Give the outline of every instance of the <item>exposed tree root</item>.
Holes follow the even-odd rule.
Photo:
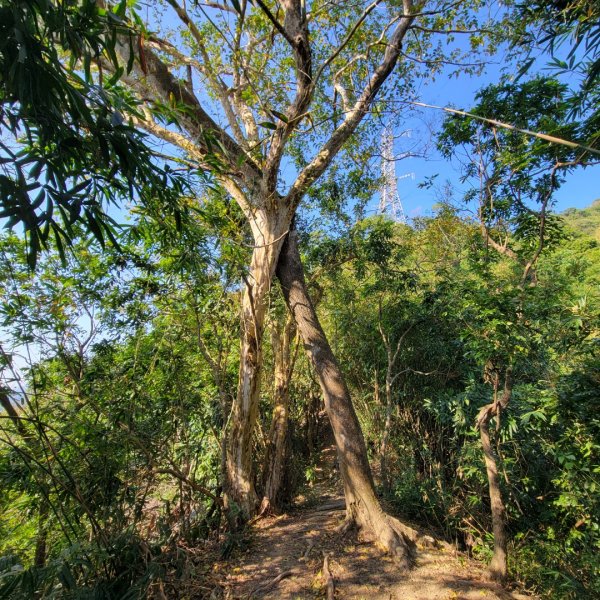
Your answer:
[[[270,501],[268,497],[263,497],[257,516],[251,521],[254,521],[260,518],[273,514],[273,508]]]
[[[416,557],[417,541],[421,541],[425,547],[436,546],[435,540],[430,536],[421,537],[417,531],[409,527],[390,515],[384,513],[381,509],[377,510],[375,515],[370,515],[366,510],[358,511],[355,506],[351,506],[354,510],[348,511],[345,520],[335,530],[336,535],[344,537],[351,529],[355,528],[366,538],[367,542],[374,543],[384,552],[392,556],[397,561],[399,570],[408,570],[412,565]]]
[[[290,569],[281,573],[277,576],[271,580],[257,587],[252,591],[248,597],[249,598],[255,597],[258,594],[263,594],[269,590],[275,585],[284,579],[291,576],[296,574],[296,569]]]
[[[336,528],[335,531],[336,534],[342,536],[346,535],[352,528],[356,526],[356,522],[351,516],[349,517],[347,516],[343,523]]]
[[[367,535],[372,534],[380,547],[397,559],[400,568],[409,568],[414,554],[417,534],[383,512],[375,493],[374,484],[368,461],[366,445],[344,376],[320,323],[306,285],[302,263],[298,249],[297,232],[291,230],[279,257],[277,273],[288,308],[293,315],[306,352],[317,374],[323,395],[325,406],[336,442],[340,471],[344,485],[347,514]]]
[[[328,555],[324,552],[323,554],[324,558],[322,571],[323,579],[325,584],[326,592],[326,596],[327,600],[334,600],[335,594],[335,582],[332,574],[329,568],[329,559]]]
[[[308,544],[306,549],[302,554],[300,558],[305,559],[307,559],[315,545],[315,544],[314,540],[311,540]]]
[[[388,515],[384,514],[384,520],[375,533],[377,537],[377,545],[390,555],[397,561],[399,569],[404,570],[408,570],[414,562],[416,554],[416,540],[418,536],[417,532],[406,526],[396,519]]]
[[[344,500],[338,500],[338,501],[327,503],[320,506],[314,509],[314,512],[325,512],[342,511],[346,509],[346,504]]]
[[[404,524],[397,519],[385,513],[376,499],[366,494],[362,496],[354,495],[354,501],[349,503],[347,507],[347,517],[345,526],[348,530],[354,524],[364,536],[374,542],[380,549],[394,558],[400,570],[408,570],[412,565],[416,557],[416,543],[419,536],[418,532]]]

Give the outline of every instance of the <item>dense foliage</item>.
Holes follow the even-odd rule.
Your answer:
[[[364,428],[373,448],[380,452],[385,423],[385,403],[382,392],[386,368],[386,352],[377,323],[392,341],[402,340],[393,391],[394,419],[389,463],[393,473],[391,495],[402,509],[484,556],[489,552],[491,524],[486,490],[487,484],[475,422],[479,409],[490,401],[493,391],[485,372],[491,357],[497,360],[507,352],[515,352],[514,387],[511,404],[494,431],[494,445],[501,464],[502,482],[513,546],[511,573],[555,597],[586,597],[597,594],[598,564],[593,556],[598,546],[598,383],[597,326],[598,318],[598,245],[592,238],[578,232],[540,263],[537,287],[526,290],[526,301],[521,304],[514,265],[484,245],[475,226],[445,209],[434,218],[420,221],[413,230],[402,227],[392,233],[389,223],[370,222],[369,237],[380,246],[382,231],[387,233],[386,277],[381,277],[381,263],[349,265],[343,274],[337,274],[328,300],[333,324],[346,333],[337,349],[360,398]],[[515,330],[517,305],[525,312]]]
[[[410,227],[377,218],[358,223],[346,237],[334,240],[315,230],[319,243],[310,259],[323,295],[319,308],[329,331],[338,331],[336,349],[353,391],[374,464],[387,469],[381,484],[398,508],[483,558],[489,550],[490,534],[485,475],[474,418],[493,393],[484,373],[489,356],[513,345],[517,354],[513,402],[492,435],[501,464],[511,543],[511,574],[549,595],[583,597],[597,593],[600,522],[598,399],[599,370],[597,340],[600,247],[584,230],[585,211],[568,211],[565,239],[539,263],[537,286],[527,291],[519,328],[513,328],[517,290],[513,263],[485,246],[475,225],[446,208]],[[17,356],[36,340],[44,342],[30,367],[16,421],[2,415],[3,595],[43,590],[47,597],[89,589],[113,597],[142,594],[157,581],[168,581],[176,568],[190,576],[195,562],[181,549],[219,530],[220,446],[227,402],[234,380],[237,347],[236,288],[227,286],[217,264],[203,265],[190,285],[189,265],[178,262],[175,251],[157,262],[155,248],[130,243],[126,257],[101,255],[92,248],[79,248],[66,266],[56,257],[45,257],[34,277],[28,270],[21,241],[4,236],[2,308],[4,327],[16,350],[3,345],[4,374],[23,363]],[[314,387],[300,358],[293,377],[290,441],[298,451],[288,455],[289,486],[300,484],[314,448]],[[387,358],[383,335],[401,350],[392,368],[391,419],[385,433]],[[262,394],[266,409],[274,391],[268,384]],[[262,430],[269,431],[268,409]]]
[[[435,4],[430,12],[411,2],[399,3],[315,3],[309,20],[304,2],[166,3],[184,25],[176,44],[152,32],[127,2],[20,0],[0,3],[0,216],[8,229],[0,238],[0,598],[165,598],[212,597],[202,585],[217,558],[236,552],[245,542],[244,524],[257,491],[263,512],[282,510],[314,476],[319,448],[333,438],[316,357],[307,358],[298,317],[292,318],[274,278],[282,241],[299,235],[309,291],[342,370],[363,431],[379,494],[401,517],[418,522],[482,561],[496,556],[500,529],[506,532],[509,578],[548,598],[586,598],[600,595],[600,354],[600,201],[581,211],[553,212],[556,191],[575,169],[593,166],[598,138],[598,29],[595,3],[509,4],[495,23],[486,18],[482,2]],[[421,82],[452,65],[457,74],[480,71],[482,64],[459,61],[480,48],[495,49],[502,40],[528,52],[519,80],[506,78],[481,90],[471,111],[445,121],[436,140],[443,157],[458,162],[467,191],[462,198],[447,188],[433,215],[406,224],[362,214],[377,188],[379,119],[414,100]],[[579,87],[526,73],[540,57],[551,57],[554,73],[579,72]],[[227,489],[233,464],[248,493],[246,508]],[[461,32],[469,41],[446,52],[446,44]],[[569,45],[567,61],[559,57],[561,44]],[[391,30],[395,44],[380,44]]]
[[[112,74],[95,73],[94,66],[117,67],[115,49],[118,34],[133,42],[133,32],[123,19],[124,2],[113,10],[99,10],[96,1],[69,1],[56,3],[44,0],[4,1],[0,2],[0,124],[2,136],[0,143],[0,193],[2,197],[0,216],[8,226],[22,225],[27,245],[29,265],[34,266],[40,250],[54,244],[61,252],[73,239],[75,223],[85,223],[87,232],[104,245],[106,239],[115,242],[114,231],[115,222],[108,209],[134,198],[143,204],[161,203],[163,210],[179,214],[178,202],[188,183],[167,164],[157,164],[157,152],[148,145],[146,137],[131,125],[130,118],[140,116],[139,107],[118,81],[124,69]]]

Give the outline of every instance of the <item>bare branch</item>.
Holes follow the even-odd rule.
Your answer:
[[[239,144],[247,150],[248,146],[240,127],[229,100],[227,87],[214,70],[211,65],[212,62],[206,48],[202,34],[185,9],[175,0],[166,0],[175,11],[180,19],[188,29],[192,35],[202,56],[203,64],[195,61],[186,63],[197,67],[207,78],[213,90],[218,97],[234,136]],[[180,59],[186,62],[186,57],[175,48],[174,52],[179,54]]]
[[[227,4],[222,4],[215,2],[209,1],[204,2],[196,2],[200,6],[204,6],[222,11],[228,12],[233,14],[237,14],[237,11],[232,7],[225,5]]]
[[[394,366],[400,351],[401,347],[406,336],[413,328],[416,325],[413,323],[411,324],[410,324],[408,328],[403,332],[398,341],[396,347],[392,360],[392,362],[391,366],[393,367]]]
[[[267,17],[274,26],[276,30],[280,33],[293,49],[295,46],[295,41],[291,38],[289,34],[286,30],[279,22],[266,5],[262,0],[255,0],[257,5]]]
[[[294,51],[296,71],[296,93],[293,101],[286,111],[286,119],[281,121],[273,135],[265,166],[265,183],[267,190],[275,190],[279,169],[286,141],[305,115],[313,96],[314,90],[314,82],[312,76],[312,56],[308,32],[308,25],[302,10],[301,3],[296,0],[284,0],[285,16],[284,28],[288,39]]]
[[[399,56],[402,42],[414,18],[410,13],[412,6],[410,0],[404,0],[404,14],[391,37],[387,46],[383,59],[369,80],[355,104],[344,120],[336,129],[311,162],[303,169],[290,189],[286,198],[291,210],[294,210],[303,194],[326,169],[330,165],[342,146],[354,131],[369,110],[376,95],[395,67]]]
[[[145,119],[132,118],[132,121],[135,125],[145,130],[155,136],[180,148],[200,165],[205,166],[204,158],[206,154],[199,150],[196,144],[190,141],[186,136],[169,129],[158,124],[152,116],[149,110],[144,110]]]
[[[244,174],[251,179],[260,176],[261,170],[236,142],[210,116],[186,84],[178,79],[152,49],[144,46],[144,39],[140,36],[135,37],[124,36],[117,39],[116,49],[124,65],[132,64],[130,73],[123,76],[123,80],[140,94],[142,98],[155,98],[171,106],[175,105],[174,112],[178,113],[179,124],[192,136],[199,152],[205,155],[211,153],[213,141],[218,142],[223,150],[219,158],[233,170]],[[132,56],[135,46],[140,54]],[[179,111],[176,107],[183,107]]]
[[[520,128],[513,125],[484,117],[460,110],[414,101],[408,103],[413,105],[428,108],[438,109],[451,114],[455,114],[475,119],[496,126],[521,133],[556,144],[563,145],[568,147],[582,150],[600,156],[600,150],[581,144],[553,136]]]
[[[358,29],[371,12],[380,4],[382,0],[376,0],[365,9],[355,24],[351,29],[340,45],[336,48],[326,61],[320,67],[315,76],[315,82],[317,82],[326,68],[334,61],[351,40]]]

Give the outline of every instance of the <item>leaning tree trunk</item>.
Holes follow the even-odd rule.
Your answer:
[[[374,536],[379,546],[396,557],[402,568],[408,568],[414,550],[417,533],[383,512],[375,493],[373,480],[367,457],[366,447],[358,419],[353,407],[346,383],[319,321],[305,284],[303,268],[298,249],[296,231],[290,231],[280,255],[276,271],[287,304],[293,315],[307,354],[318,376],[338,450],[338,457],[344,486],[348,524],[352,523]]]
[[[261,347],[267,305],[266,300],[273,277],[277,260],[282,242],[282,234],[277,219],[262,218],[261,226],[256,225],[255,239],[257,244],[254,249],[248,276],[244,280],[244,286],[241,305],[241,315],[242,333],[239,376],[237,394],[232,406],[226,445],[226,468],[227,474],[225,483],[224,506],[230,516],[235,513],[240,517],[236,521],[244,521],[256,514],[258,506],[258,497],[255,488],[252,455],[252,443],[257,418],[260,387],[260,376],[262,364]],[[288,228],[284,224],[283,233]]]
[[[261,504],[260,513],[265,514],[276,508],[278,496],[280,492],[284,473],[285,453],[289,414],[289,385],[293,368],[292,343],[295,329],[293,318],[289,313],[282,328],[277,324],[273,327],[272,338],[272,343],[274,359],[274,405],[263,475],[264,486],[263,497]]]

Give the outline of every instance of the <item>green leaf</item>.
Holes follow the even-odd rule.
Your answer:
[[[286,115],[273,109],[270,109],[269,112],[274,116],[279,119],[286,124],[290,122]]]

